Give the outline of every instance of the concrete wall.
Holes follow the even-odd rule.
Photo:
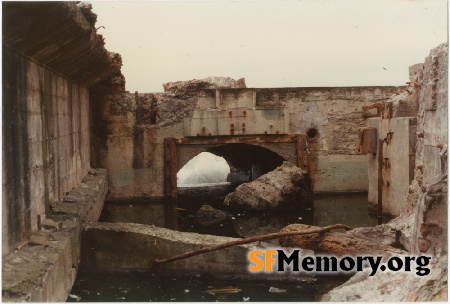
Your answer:
[[[52,202],[62,199],[65,194],[82,181],[90,166],[89,87],[111,78],[120,76],[121,57],[117,54],[108,52],[104,47],[103,38],[97,34],[95,27],[96,15],[92,13],[88,7],[79,8],[76,2],[39,2],[35,1],[21,2],[8,1],[2,4],[2,57],[3,153],[2,254],[6,254],[18,244],[28,238],[31,232],[39,228],[39,218],[43,218]]]
[[[2,301],[65,301],[76,275],[79,258],[79,234],[81,226],[85,221],[96,221],[100,214],[107,191],[106,170],[90,170],[90,148],[89,87],[102,82],[107,86],[123,88],[123,85],[111,85],[111,78],[122,78],[120,70],[121,56],[104,49],[104,41],[95,28],[96,15],[92,13],[88,5],[74,2],[19,2],[10,1],[2,3],[2,135],[3,179],[2,214]]]
[[[409,185],[414,177],[414,160],[416,141],[417,118],[413,117],[390,118],[392,119],[372,118],[368,119],[368,126],[377,128],[377,135],[378,139],[385,139],[389,138],[383,145],[383,160],[382,177],[383,181],[382,186],[382,196],[383,212],[397,216],[404,211],[406,202],[405,199],[408,193]],[[378,159],[377,155],[367,154],[369,186],[368,197],[369,202],[375,209],[378,202]]]
[[[257,249],[274,248],[271,244],[263,242],[234,246],[220,250],[210,252],[169,263],[156,265],[153,260],[170,258],[176,255],[215,245],[239,240],[235,238],[185,232],[180,232],[158,227],[132,223],[108,223],[90,223],[83,229],[82,234],[84,242],[82,247],[83,261],[81,266],[84,271],[93,272],[113,271],[117,272],[140,271],[148,271],[157,267],[162,276],[169,276],[173,278],[188,277],[192,276],[217,279],[248,280],[255,280],[256,276],[248,271],[248,260],[247,255],[250,250]],[[305,273],[287,272],[283,274],[271,275],[258,274],[258,280],[287,281],[291,282],[305,281],[313,278]],[[313,256],[314,252],[303,248],[299,255],[306,256]]]
[[[42,229],[33,233],[27,243],[14,250],[14,254],[10,254],[2,259],[2,301],[7,302],[65,302],[75,280],[81,257],[81,232],[83,225],[87,222],[95,222],[99,218],[108,188],[106,176],[107,172],[103,169],[91,169],[83,179],[79,186],[73,188],[64,198],[64,202],[56,202],[51,206],[52,212],[47,213],[46,217],[42,222]]]
[[[126,92],[102,91],[91,91],[93,126],[91,157],[94,166],[107,168],[110,173],[109,180],[112,197],[164,196],[164,185],[163,140],[167,137],[181,138],[187,136],[208,135],[231,135],[230,123],[234,123],[234,135],[244,134],[242,126],[245,120],[245,134],[274,134],[278,133],[299,134],[314,128],[318,131],[318,135],[309,141],[310,156],[309,160],[315,192],[362,192],[368,189],[366,156],[357,151],[357,129],[366,125],[362,116],[362,106],[386,100],[397,91],[402,91],[401,87],[344,87],[340,88],[225,89],[205,89],[149,94],[132,95]],[[153,112],[156,119],[156,124],[151,123],[152,110],[151,103],[156,103],[157,114]]]
[[[2,247],[2,255],[11,251],[15,245],[27,239],[31,232],[38,230],[39,216],[44,216],[51,201],[60,200],[70,190],[79,183],[90,167],[89,95],[87,89],[77,85],[62,76],[43,67],[36,63],[21,56],[7,48],[3,48],[3,83],[2,87],[3,121],[3,156]]]
[[[417,145],[415,159],[414,181],[410,185],[404,217],[399,220],[407,218],[405,227],[402,231],[401,239],[406,247],[413,253],[426,253],[438,257],[448,253],[448,163],[448,43],[444,43],[431,50],[423,65],[423,79],[419,88],[419,105],[417,131]]]

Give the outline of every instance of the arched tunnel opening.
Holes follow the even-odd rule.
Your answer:
[[[265,147],[250,144],[238,143],[228,143],[220,145],[208,146],[203,149],[196,147],[197,151],[204,151],[197,154],[189,150],[184,151],[190,155],[195,155],[177,172],[177,222],[178,228],[184,231],[223,235],[233,237],[245,237],[266,232],[278,231],[289,223],[299,222],[307,224],[312,224],[312,209],[297,211],[293,212],[289,207],[284,211],[270,212],[266,213],[253,210],[234,210],[224,205],[224,200],[227,195],[232,192],[241,184],[250,182],[282,165],[285,159],[277,153]]]
[[[282,164],[285,159],[276,153],[266,148],[248,144],[227,144],[210,148],[194,157],[179,170],[177,174],[177,183],[178,187],[186,185],[205,184],[210,184],[228,182],[233,185],[237,185],[254,180],[260,176],[266,174]]]
[[[207,151],[221,157],[222,157],[226,160],[230,167],[230,173],[227,180],[229,182],[233,185],[236,185],[254,180],[260,176],[266,174],[282,164],[285,159],[276,153],[266,148],[248,144],[228,144],[211,148]]]
[[[280,166],[285,159],[281,156],[267,148],[256,145],[235,143],[231,143],[208,148],[190,159],[177,173],[177,188],[178,198],[189,201],[189,205],[200,205],[207,200],[211,201],[216,200],[222,202],[226,195],[234,190],[238,186],[244,183],[250,182]]]
[[[190,161],[179,170],[177,174],[177,187],[189,185],[212,184],[227,182],[227,178],[230,173],[230,167],[224,158],[208,152],[201,152],[190,160]]]

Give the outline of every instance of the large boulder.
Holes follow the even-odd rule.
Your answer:
[[[267,210],[298,210],[311,208],[313,204],[313,200],[309,177],[306,172],[291,163],[285,161],[281,166],[251,182],[240,185],[235,191],[227,195],[224,201],[225,206],[235,209],[246,209],[262,211]]]

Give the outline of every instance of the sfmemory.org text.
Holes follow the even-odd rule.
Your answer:
[[[378,272],[390,271],[395,272],[399,271],[412,272],[419,276],[427,276],[430,272],[429,265],[432,257],[422,256],[394,256],[387,258],[386,262],[382,264],[383,257],[379,256],[344,256],[338,257],[329,255],[303,256],[300,255],[300,250],[296,249],[287,254],[284,250],[278,249],[256,249],[248,252],[249,266],[249,271],[255,273],[264,272],[268,273],[273,272],[285,272],[283,271],[318,273],[349,273],[361,271],[366,267],[370,267],[371,271],[370,276],[374,275]]]

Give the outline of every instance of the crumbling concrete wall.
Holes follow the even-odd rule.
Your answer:
[[[398,87],[343,87],[341,88],[301,88],[289,94],[289,90],[285,93],[287,104],[289,108],[289,132],[305,132],[311,135],[309,142],[310,155],[309,160],[310,172],[313,183],[314,192],[364,192],[368,190],[366,161],[365,156],[360,154],[357,149],[358,142],[357,129],[365,125],[362,115],[362,107],[371,103],[386,100],[394,93],[402,89]],[[266,98],[275,100],[275,96]]]
[[[3,180],[2,227],[2,254],[9,253],[16,244],[27,239],[32,231],[38,230],[40,218],[48,211],[50,202],[62,199],[66,192],[76,186],[87,173],[90,167],[90,151],[89,102],[88,90],[53,72],[7,49],[3,49],[3,168],[4,176]]]
[[[64,196],[63,201],[53,203],[50,211],[42,221],[40,230],[32,234],[30,238],[2,260],[2,301],[9,302],[64,302],[74,283],[81,257],[81,229],[86,222],[98,221],[107,192],[108,187],[105,169],[91,169],[78,186],[74,188]]]
[[[376,129],[376,146],[373,153],[368,153],[369,188],[368,195],[369,204],[375,207],[378,202],[378,177],[379,173],[378,164],[379,159],[378,152],[382,152],[382,163],[381,167],[382,183],[382,192],[383,212],[398,216],[405,209],[405,202],[404,198],[407,194],[409,185],[414,178],[414,170],[415,166],[417,118],[420,101],[420,87],[423,80],[423,64],[417,64],[409,67],[409,81],[407,86],[401,93],[394,96],[386,102],[377,104],[379,105],[378,117],[367,119],[367,126]],[[384,140],[382,149],[378,151],[378,140]]]
[[[370,118],[368,121],[368,126],[376,128],[378,139],[387,139],[383,144],[383,160],[381,173],[382,175],[382,190],[383,212],[396,216],[403,212],[405,205],[404,197],[407,195],[409,186],[414,176],[414,160],[416,145],[416,139],[417,117],[396,117],[387,119],[377,118]],[[369,183],[368,200],[370,205],[375,209],[378,202],[378,158],[377,154],[369,154],[367,157],[368,161]]]
[[[433,49],[425,60],[423,67],[423,79],[419,88],[419,100],[417,132],[417,141],[415,159],[414,179],[409,188],[404,212],[391,224],[401,232],[400,242],[412,253],[426,253],[436,256],[447,254],[448,218],[447,211],[448,207],[447,200],[447,174],[448,166],[447,162],[448,124],[448,42]]]
[[[387,224],[371,228],[364,228],[375,238],[390,239],[392,235],[413,255],[423,255],[430,256],[430,274],[426,276],[419,276],[406,272],[370,276],[368,272],[361,272],[352,277],[349,281],[326,294],[321,301],[448,301],[448,175],[448,150],[448,43],[444,43],[431,50],[423,65],[415,65],[410,70],[411,83],[407,88],[409,94],[417,97],[417,107],[412,100],[410,109],[405,112],[417,111],[417,123],[414,168],[414,177],[398,206],[402,206],[401,215]],[[409,171],[407,163],[408,155],[403,154],[402,159],[397,158],[390,161],[394,169],[394,161],[405,167],[395,169]],[[397,129],[393,129],[395,138]],[[401,183],[406,183],[406,179],[402,179]],[[397,185],[401,189],[405,188],[401,185]]]
[[[90,167],[89,86],[120,73],[121,60],[120,55],[108,52],[104,47],[104,40],[95,31],[95,16],[87,6],[81,10],[75,2],[5,2],[2,7],[2,44],[3,48],[2,59],[3,150],[2,255],[7,254],[18,244],[28,238],[31,233],[39,229],[42,221],[52,202],[62,199],[65,194],[80,183]]]
[[[108,168],[110,176],[111,197],[164,196],[164,138],[168,137],[181,138],[187,136],[240,135],[291,134],[308,133],[311,137],[309,141],[309,167],[315,192],[363,192],[368,190],[366,156],[358,153],[357,148],[358,139],[357,129],[364,126],[362,106],[387,100],[396,92],[400,92],[404,88],[396,87],[301,88],[262,89],[230,88],[212,89],[208,86],[192,90],[184,90],[176,89],[162,93],[132,95],[126,92],[112,91],[91,92],[93,127],[91,158],[95,166]]]

